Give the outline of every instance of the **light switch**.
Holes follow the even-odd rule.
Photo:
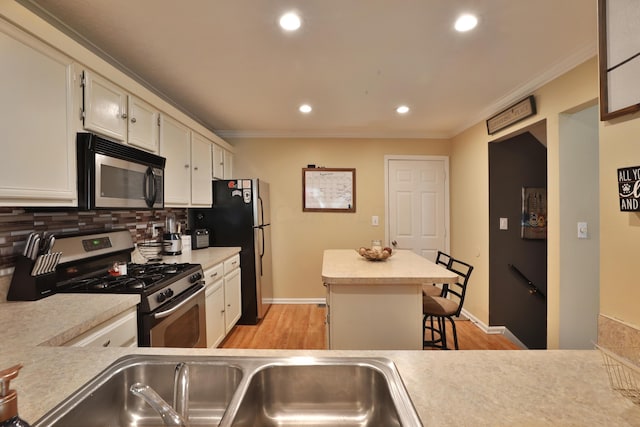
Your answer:
[[[508,230],[508,218],[500,218],[499,221],[499,229],[502,230]]]
[[[371,225],[374,226],[378,226],[379,224],[379,217],[374,215],[373,217],[372,215]]]
[[[577,225],[577,237],[580,239],[587,239],[588,237],[588,226],[587,222],[578,222]]]

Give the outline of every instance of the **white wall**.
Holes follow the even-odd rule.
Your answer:
[[[568,349],[591,349],[597,340],[597,322],[599,310],[599,247],[600,243],[599,220],[599,164],[598,105],[573,113],[561,114],[559,121],[560,142],[559,146],[560,224],[560,287],[559,348]],[[588,222],[588,239],[577,239],[577,222]]]

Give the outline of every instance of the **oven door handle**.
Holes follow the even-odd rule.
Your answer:
[[[183,301],[178,304],[178,305],[167,310],[162,311],[158,312],[153,315],[154,319],[159,319],[164,318],[169,316],[191,301],[196,298],[205,291],[205,287],[199,284],[200,289],[194,293],[189,297]]]

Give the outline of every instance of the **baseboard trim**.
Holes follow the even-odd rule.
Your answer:
[[[487,334],[499,334],[503,335],[512,342],[516,345],[524,349],[528,348],[520,340],[504,326],[489,326],[484,323],[463,308],[461,314],[468,318],[472,323],[480,329]]]
[[[326,298],[272,298],[274,299],[264,301],[273,304],[326,304]]]

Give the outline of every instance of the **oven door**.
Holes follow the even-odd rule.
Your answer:
[[[163,208],[163,170],[132,161],[124,160],[102,154],[95,154],[95,207],[102,208]]]
[[[153,312],[142,315],[141,345],[155,347],[196,348],[206,348],[205,291],[205,287],[201,284],[197,284],[168,304],[163,305]]]

